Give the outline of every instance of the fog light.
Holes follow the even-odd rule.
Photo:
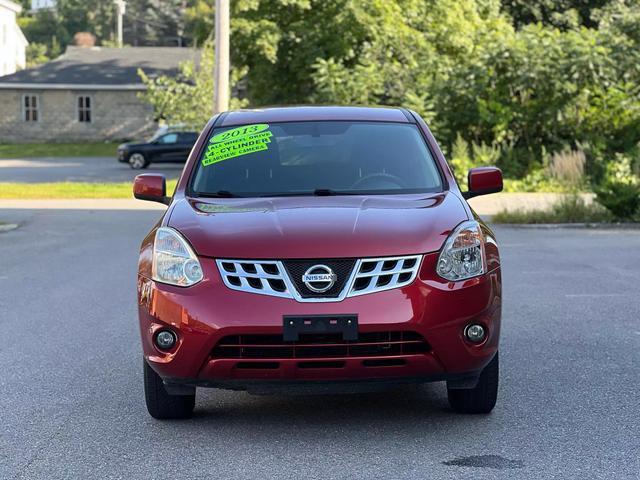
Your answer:
[[[156,334],[155,340],[156,344],[160,349],[164,350],[168,350],[172,348],[175,344],[177,339],[175,333],[169,330],[162,330]]]
[[[478,324],[472,324],[467,326],[464,333],[466,338],[473,343],[478,343],[482,342],[485,338],[486,334],[485,328]]]

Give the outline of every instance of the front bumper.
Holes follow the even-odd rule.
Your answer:
[[[223,283],[213,259],[200,259],[206,278],[199,284],[189,288],[175,287],[157,283],[143,276],[138,276],[138,296],[140,327],[145,358],[155,371],[169,384],[182,384],[240,389],[260,390],[297,383],[363,383],[447,380],[463,380],[477,375],[497,351],[500,332],[501,298],[501,280],[499,267],[480,277],[461,282],[446,282],[435,275],[436,253],[425,255],[418,277],[412,284],[402,288],[349,298],[335,303],[299,303],[294,300],[230,290]],[[214,354],[215,347],[224,337],[246,335],[282,336],[284,315],[312,315],[358,314],[360,335],[382,332],[409,332],[420,335],[428,344],[429,348],[418,353],[392,352],[382,355],[359,354],[298,358],[294,356],[261,358],[220,358]],[[161,328],[172,328],[179,338],[176,346],[169,352],[160,351],[153,343],[154,334]],[[483,324],[488,332],[487,338],[478,346],[464,340],[463,329],[471,322]]]

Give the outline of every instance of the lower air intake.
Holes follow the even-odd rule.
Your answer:
[[[343,341],[340,334],[302,334],[298,342],[285,342],[281,335],[238,335],[223,337],[212,351],[212,359],[276,359],[299,358],[333,358],[356,357],[375,357],[396,356],[427,353],[432,349],[424,338],[416,332],[397,331],[389,332],[360,333],[358,341]]]

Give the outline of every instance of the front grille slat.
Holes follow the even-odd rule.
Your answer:
[[[421,255],[408,256],[352,259],[328,259],[276,260],[244,260],[218,259],[216,262],[224,284],[231,289],[251,293],[294,299],[299,302],[338,302],[346,298],[403,287],[412,283],[416,278],[420,265]],[[318,265],[328,266],[337,277],[333,286],[325,292],[313,292],[302,280],[303,275],[312,267]]]
[[[222,277],[223,281],[228,288],[247,292],[287,298],[292,298],[291,292],[287,285],[284,270],[278,261],[230,260],[225,259],[216,261],[219,270]]]
[[[228,336],[221,339],[212,352],[212,358],[219,359],[227,358],[234,359],[330,358],[359,357],[380,357],[398,355],[426,353],[430,351],[431,347],[422,336],[415,332],[376,332],[361,334],[358,341],[338,341],[325,335],[310,335],[302,342],[285,342],[281,336],[271,335]]]
[[[355,296],[398,288],[408,285],[414,281],[417,275],[420,264],[420,255],[415,256],[411,256],[362,260],[358,265],[351,289],[348,296]]]

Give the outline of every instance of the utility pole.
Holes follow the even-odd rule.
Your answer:
[[[184,47],[184,13],[187,7],[187,0],[182,0],[180,7],[180,20],[177,25],[178,43],[178,47]]]
[[[117,8],[117,44],[119,48],[123,48],[123,17],[125,13],[126,7],[126,1],[122,0],[113,0]]]
[[[229,0],[216,0],[215,9],[215,58],[214,81],[214,114],[229,110],[229,39],[230,35],[229,18]]]

